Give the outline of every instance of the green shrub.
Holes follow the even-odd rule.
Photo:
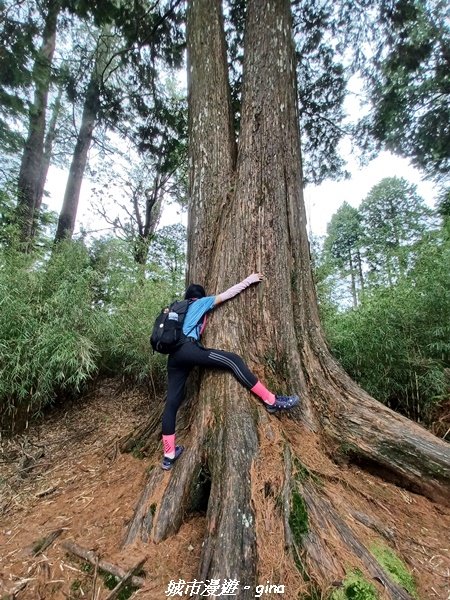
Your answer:
[[[166,358],[151,352],[149,339],[155,318],[163,306],[181,294],[181,284],[174,287],[172,278],[167,278],[164,273],[145,273],[142,267],[133,261],[126,245],[116,240],[102,243],[97,242],[92,255],[97,275],[96,289],[97,337],[97,345],[101,348],[100,369],[108,373],[119,373],[140,381],[146,378],[150,371],[155,378],[160,378],[165,372]]]
[[[374,397],[409,417],[428,424],[436,407],[448,394],[448,383],[444,372],[450,365],[450,265],[450,242],[447,236],[435,237],[424,241],[418,251],[415,267],[392,288],[381,287],[368,290],[359,308],[325,314],[324,325],[332,350],[350,375]]]
[[[65,389],[76,390],[95,373],[99,351],[92,339],[91,333],[94,326],[94,316],[91,309],[92,296],[91,291],[92,272],[86,250],[80,243],[62,247],[55,253],[47,268],[38,264],[33,264],[31,257],[12,252],[2,254],[0,258],[0,403],[2,414],[12,417],[21,408],[26,407],[28,412],[35,413],[54,399],[57,392]]]
[[[0,420],[4,428],[15,423],[24,422],[60,395],[74,395],[97,373],[128,376],[141,380],[150,375],[160,379],[165,372],[165,358],[150,352],[149,338],[154,320],[163,305],[180,293],[181,275],[168,277],[164,272],[147,273],[132,260],[130,250],[127,245],[116,240],[97,241],[90,250],[81,242],[66,242],[59,244],[48,258],[12,251],[0,250]]]

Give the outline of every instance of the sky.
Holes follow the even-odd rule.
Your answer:
[[[305,203],[307,212],[309,232],[319,236],[325,235],[327,225],[333,215],[345,200],[356,209],[363,199],[368,195],[369,191],[385,177],[403,177],[411,183],[416,184],[418,192],[430,207],[434,207],[437,194],[437,190],[433,183],[423,180],[420,172],[415,168],[411,166],[408,160],[394,155],[389,152],[382,152],[364,168],[358,167],[356,160],[348,156],[348,169],[351,174],[351,179],[340,181],[326,181],[317,186],[307,186],[304,191]]]
[[[417,185],[417,190],[429,207],[434,207],[438,191],[434,184],[424,180],[422,174],[405,159],[388,152],[381,152],[376,159],[361,167],[353,150],[350,139],[346,137],[340,143],[341,154],[347,162],[346,169],[352,174],[349,179],[341,181],[327,180],[319,185],[309,185],[303,190],[308,220],[308,233],[317,236],[324,236],[332,216],[344,201],[356,208],[367,195],[373,186],[379,183],[383,178],[396,176],[403,177],[409,182]],[[80,227],[87,231],[100,230],[98,235],[108,233],[109,226],[94,215],[90,205],[89,181],[85,177],[82,186],[75,234],[80,231]],[[367,107],[362,80],[355,74],[348,83],[348,93],[344,102],[344,110],[350,123],[366,113]],[[68,174],[51,166],[46,189],[51,193],[46,203],[59,214]],[[181,223],[187,226],[187,215],[174,206],[165,207],[159,226]],[[186,88],[185,71],[180,71],[180,86]]]
[[[340,143],[340,152],[347,163],[346,168],[350,173],[350,178],[342,181],[327,180],[319,185],[308,185],[304,191],[304,196],[308,221],[308,233],[318,237],[326,235],[327,225],[344,200],[356,209],[373,187],[386,177],[403,177],[409,182],[417,185],[417,190],[428,206],[434,207],[438,192],[434,184],[423,179],[423,175],[405,159],[388,152],[382,152],[364,167],[360,166],[349,137],[344,137]],[[349,79],[347,86],[347,94],[344,101],[343,109],[346,116],[343,123],[351,123],[367,114],[368,107],[363,80],[356,74]],[[90,194],[89,181],[85,178],[82,185],[75,235],[82,228],[87,231],[100,230],[97,235],[106,234],[110,228],[106,223],[93,214],[89,199]],[[50,197],[47,201],[49,208],[59,213],[62,202],[67,176],[65,172],[52,167],[48,178],[47,189],[50,193]],[[164,208],[159,227],[176,223],[187,225],[187,214],[182,212],[175,205]],[[179,70],[178,80],[181,90],[187,90],[186,70]]]
[[[350,147],[343,150],[348,162],[347,167],[351,174],[351,178],[343,181],[326,181],[319,185],[309,185],[305,188],[304,195],[308,221],[308,232],[316,236],[326,235],[326,228],[332,216],[344,201],[357,208],[373,186],[380,182],[383,178],[396,176],[404,178],[417,185],[418,192],[430,207],[434,206],[437,193],[435,186],[431,182],[423,180],[420,172],[410,165],[409,161],[388,152],[383,152],[366,166],[360,167],[352,156]],[[105,234],[109,232],[109,226],[94,215],[89,201],[90,191],[89,181],[85,179],[82,186],[78,215],[75,233],[79,232],[81,227],[88,231],[99,230],[98,235]],[[49,174],[47,186],[50,196],[46,201],[50,209],[54,210],[59,213],[66,183],[67,173],[53,167]],[[160,226],[178,223],[187,224],[187,215],[174,206],[165,207]]]

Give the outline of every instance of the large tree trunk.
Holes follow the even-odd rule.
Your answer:
[[[109,33],[109,26],[106,26],[99,38],[93,70],[87,87],[80,128],[77,138],[68,177],[62,208],[59,216],[55,238],[55,243],[64,239],[71,239],[75,226],[81,187],[87,163],[88,152],[91,145],[100,105],[101,88],[104,76],[104,70],[109,58],[111,41]]]
[[[376,562],[357,527],[353,526],[356,519],[382,531],[374,516],[351,513],[329,483],[340,474],[335,462],[343,454],[367,468],[438,501],[449,503],[450,447],[425,430],[378,403],[356,385],[330,355],[320,325],[311,269],[302,188],[301,157],[296,99],[295,62],[289,0],[248,0],[247,7],[241,124],[237,160],[231,122],[223,29],[219,0],[192,0],[189,4],[188,23],[191,189],[189,220],[189,282],[203,283],[209,293],[216,293],[255,270],[265,273],[265,283],[247,291],[216,311],[210,321],[206,344],[241,353],[259,377],[277,392],[299,392],[302,406],[289,416],[269,417],[259,402],[239,386],[231,376],[208,372],[192,390],[190,404],[181,415],[180,438],[188,434],[187,450],[166,482],[153,519],[152,538],[157,542],[176,532],[200,488],[207,501],[207,527],[199,569],[200,580],[240,579],[238,599],[255,598],[255,583],[290,584],[289,598],[297,598],[304,579],[317,581],[325,591],[335,579],[342,579],[349,564],[360,568],[383,585],[385,597],[397,600],[411,598]],[[310,466],[314,461],[327,480],[318,481]],[[363,494],[370,499],[370,489]]]
[[[32,242],[34,229],[33,225],[41,191],[41,181],[44,153],[44,140],[46,121],[46,113],[51,77],[51,67],[56,41],[56,34],[57,20],[61,4],[59,0],[49,0],[42,41],[42,45],[37,55],[33,70],[33,78],[35,82],[34,100],[30,110],[29,129],[20,168],[18,184],[18,196],[17,213],[21,229],[21,240],[28,250]]]

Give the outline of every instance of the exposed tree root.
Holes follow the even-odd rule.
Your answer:
[[[295,598],[314,584],[317,589],[330,590],[344,580],[348,571],[356,568],[383,590],[383,598],[395,600],[411,600],[410,594],[398,585],[380,565],[367,547],[368,536],[362,535],[361,527],[394,545],[398,534],[370,511],[370,505],[378,506],[377,498],[373,498],[363,484],[356,486],[339,475],[340,468],[308,443],[307,448],[299,445],[300,437],[312,436],[289,417],[274,418],[238,393],[237,384],[228,376],[215,376],[223,379],[224,386],[237,387],[228,397],[237,399],[231,406],[223,407],[218,398],[206,398],[196,411],[186,452],[168,475],[154,468],[149,476],[128,533],[128,544],[143,533],[157,543],[175,534],[186,516],[199,506],[199,496],[206,509],[207,526],[198,571],[199,580],[231,578],[240,580],[249,590],[240,589],[238,599],[254,598],[254,585],[266,581],[287,586],[286,598]],[[329,494],[338,485],[345,485],[349,494],[359,498],[364,510],[334,500]],[[305,530],[297,529],[295,512],[297,508],[295,496],[305,505]],[[254,427],[258,423],[258,439],[248,435],[249,428]],[[149,519],[149,503],[159,498]],[[312,467],[307,466],[309,459],[321,461]],[[306,452],[305,462],[298,459]],[[201,483],[201,473],[206,479]]]

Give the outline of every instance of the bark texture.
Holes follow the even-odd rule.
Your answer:
[[[28,250],[32,241],[34,230],[35,213],[39,210],[41,194],[41,181],[44,158],[44,140],[46,124],[46,114],[51,78],[51,67],[56,41],[56,34],[57,20],[61,5],[60,0],[48,0],[41,47],[37,55],[33,70],[33,77],[35,84],[35,90],[33,102],[30,111],[28,134],[21,163],[18,182],[18,198],[17,213],[21,229],[21,239]]]
[[[93,70],[87,87],[80,126],[69,172],[63,203],[59,217],[55,237],[55,243],[64,239],[71,239],[74,230],[82,182],[87,163],[88,153],[92,142],[94,130],[101,104],[101,94],[105,68],[109,60],[111,40],[108,35],[110,27],[105,27],[99,38]]]
[[[186,425],[180,436],[189,435],[187,450],[171,474],[153,519],[152,538],[157,542],[176,532],[184,517],[192,510],[193,498],[206,472],[210,480],[202,489],[207,498],[207,530],[198,572],[201,580],[232,578],[243,582],[236,597],[247,600],[254,597],[254,585],[268,575],[280,585],[293,571],[289,598],[298,598],[302,578],[319,582],[323,591],[335,580],[343,580],[348,565],[356,565],[383,586],[385,598],[406,600],[411,597],[375,560],[354,522],[377,523],[369,514],[356,520],[316,475],[304,467],[312,457],[304,452],[303,439],[315,439],[310,449],[326,467],[320,475],[331,482],[339,470],[335,462],[340,454],[403,485],[445,504],[449,500],[450,464],[449,446],[425,430],[378,403],[356,385],[329,353],[320,324],[311,268],[303,194],[292,25],[289,0],[249,0],[247,6],[241,123],[236,155],[231,121],[222,19],[219,0],[193,0],[189,3],[188,24],[191,190],[189,214],[189,283],[202,283],[209,293],[217,293],[254,271],[264,272],[266,282],[247,291],[212,313],[205,345],[238,352],[275,393],[298,392],[302,400],[300,409],[278,419],[270,415],[228,375],[208,372],[194,387],[185,413]]]

